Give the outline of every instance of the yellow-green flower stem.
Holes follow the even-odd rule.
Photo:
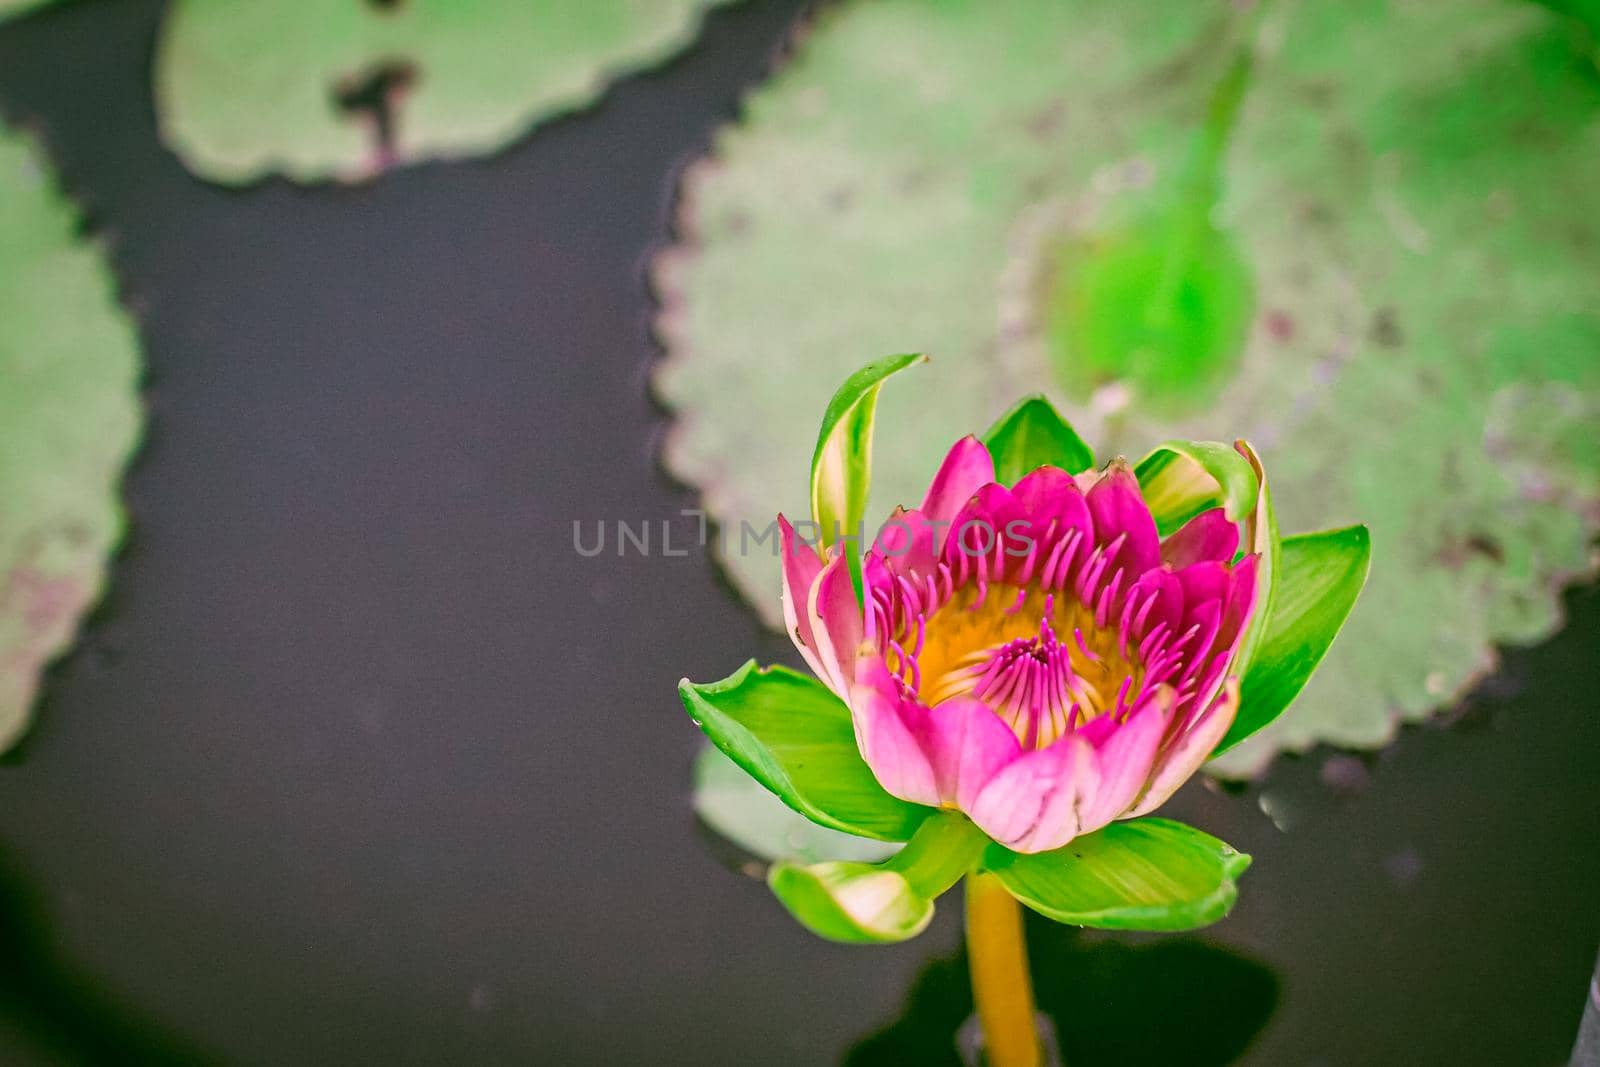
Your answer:
[[[1042,1060],[1020,905],[995,875],[982,872],[969,872],[965,883],[967,952],[976,1012],[983,1034],[986,1067],[1040,1067]]]

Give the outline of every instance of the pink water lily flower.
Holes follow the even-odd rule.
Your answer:
[[[1154,810],[1200,767],[1229,729],[1238,708],[1239,682],[1232,667],[1257,604],[1258,555],[1240,555],[1240,530],[1219,508],[1201,512],[1162,541],[1133,471],[1123,460],[1076,477],[1057,467],[1040,466],[1008,488],[998,482],[990,451],[969,436],[951,448],[918,510],[897,510],[863,560],[859,601],[841,545],[819,554],[781,517],[785,611],[789,632],[812,670],[850,709],[860,753],[885,791],[908,802],[963,811],[987,836],[1018,853],[1046,852],[1114,821]]]

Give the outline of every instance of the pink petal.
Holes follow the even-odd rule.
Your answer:
[[[893,574],[904,575],[916,581],[935,572],[944,531],[920,511],[897,508],[881,529],[875,543],[874,554],[882,557]]]
[[[1257,599],[1257,576],[1260,557],[1252,554],[1231,569],[1229,587],[1217,640],[1219,648],[1232,647],[1237,644],[1245,628],[1254,613]]]
[[[1011,728],[987,705],[972,697],[956,697],[944,701],[930,710],[917,731],[933,768],[941,803],[965,809],[974,805],[978,794],[999,771],[1021,755],[1020,743]]]
[[[941,523],[951,520],[957,512],[981,486],[996,481],[992,458],[986,447],[976,438],[969,435],[956,443],[950,450],[933,480],[920,510],[928,518]]]
[[[1173,697],[1170,689],[1163,687],[1141,702],[1124,723],[1116,727],[1095,749],[1098,768],[1098,787],[1080,811],[1080,832],[1087,833],[1099,829],[1125,812],[1139,796],[1151,776],[1172,711]]]
[[[865,638],[864,618],[857,602],[844,555],[839,554],[826,564],[812,586],[808,602],[808,616],[818,664],[815,668],[820,678],[841,697],[848,700],[855,662]]]
[[[967,814],[989,837],[1012,850],[1027,853],[1047,851],[1064,845],[1080,832],[1080,808],[1097,787],[1097,771],[1093,748],[1082,737],[1068,733],[1048,747],[1024,754],[1000,770],[981,790]]]
[[[810,668],[820,678],[827,678],[816,651],[808,607],[811,588],[824,565],[812,547],[800,544],[793,527],[781,513],[777,518],[780,527],[783,568],[783,585],[782,602],[787,632]]]
[[[1088,506],[1073,477],[1060,468],[1043,466],[1022,477],[1011,490],[1013,497],[1041,536],[1052,520],[1056,521],[1058,531],[1076,528],[1082,530],[1086,538],[1092,535],[1092,524]]]
[[[1183,647],[1185,660],[1192,664],[1203,658],[1209,652],[1218,629],[1232,579],[1226,566],[1213,560],[1194,564],[1175,572],[1174,576],[1182,587],[1184,595],[1184,613],[1179,625],[1181,634],[1197,624],[1201,627],[1200,633]]]
[[[1046,466],[1036,469],[1019,480],[1011,492],[1029,524],[1028,536],[1038,542],[1039,559],[1047,561],[1058,544],[1076,531],[1076,547],[1071,551],[1078,558],[1088,555],[1093,543],[1093,526],[1088,507],[1075,478],[1058,468]],[[1025,576],[1031,580],[1038,576],[1037,570],[1028,570]],[[1057,563],[1063,572],[1067,569],[1067,562],[1061,561]]]
[[[1174,574],[1162,569],[1148,571],[1134,583],[1125,600],[1124,616],[1128,624],[1128,642],[1135,647],[1143,637],[1165,623],[1166,633],[1165,639],[1158,639],[1161,647],[1171,644],[1182,632],[1180,627],[1184,617],[1185,596],[1182,584]]]
[[[1189,678],[1197,675],[1213,657],[1212,649],[1221,618],[1223,604],[1221,600],[1211,600],[1186,614],[1183,624],[1183,632],[1187,633],[1190,628],[1197,627],[1196,635],[1184,644],[1182,654],[1185,666],[1181,674],[1167,680],[1180,688]]]
[[[1220,606],[1225,600],[1230,582],[1229,568],[1225,564],[1214,561],[1202,561],[1174,571],[1174,576],[1183,588],[1185,603],[1188,609],[1187,614],[1207,603],[1215,601]]]
[[[888,793],[910,802],[935,806],[940,803],[940,792],[933,767],[907,718],[921,719],[928,710],[903,696],[899,682],[877,655],[863,654],[854,667],[855,680],[848,699],[859,751],[878,781]]]
[[[1026,549],[1026,516],[1008,489],[996,483],[989,483],[979,488],[953,517],[942,548],[941,559],[954,572],[958,586],[976,571],[990,581],[1002,580],[1006,571],[1021,566],[1021,555]]]
[[[1160,564],[1160,542],[1155,522],[1142,496],[1135,474],[1125,461],[1119,460],[1112,463],[1085,496],[1092,519],[1097,544],[1106,545],[1125,535],[1125,541],[1117,559],[1107,569],[1107,577],[1119,565],[1132,571],[1123,582],[1124,589],[1132,580]]]
[[[1163,560],[1174,569],[1183,568],[1202,561],[1231,562],[1238,549],[1240,538],[1238,526],[1228,518],[1222,508],[1215,508],[1200,513],[1166,539],[1161,548]]]
[[[1220,697],[1177,737],[1171,740],[1157,757],[1156,767],[1145,795],[1128,812],[1126,817],[1134,817],[1148,813],[1161,805],[1202,765],[1225,735],[1237,712],[1239,687],[1237,678],[1229,678]]]
[[[1190,722],[1196,719],[1217,700],[1225,678],[1232,664],[1233,657],[1230,649],[1213,650],[1209,658],[1197,662],[1193,674],[1197,680],[1188,702],[1185,721]]]

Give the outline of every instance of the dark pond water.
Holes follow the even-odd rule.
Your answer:
[[[494,160],[403,170],[367,188],[305,190],[274,182],[236,193],[196,183],[156,143],[147,83],[159,2],[106,0],[68,4],[0,28],[0,109],[45,133],[68,186],[86,207],[140,318],[149,365],[150,437],[126,485],[135,531],[81,649],[53,672],[36,731],[0,771],[0,1063],[951,1064],[951,1033],[968,1009],[953,905],[915,943],[854,951],[814,941],[707,847],[688,810],[687,771],[698,740],[672,695],[678,676],[720,677],[751,651],[792,658],[729,594],[705,558],[580,560],[571,549],[571,520],[669,518],[694,498],[660,474],[653,458],[667,419],[647,398],[650,304],[640,267],[666,231],[673,176],[770,66],[800,4],[757,1],[712,17],[701,46],[662,72],[625,81],[595,110],[551,125]],[[1235,795],[1190,785],[1171,808],[1256,856],[1235,916],[1201,936],[1104,939],[1037,923],[1031,931],[1043,1004],[1057,1014],[1071,1064],[1552,1065],[1571,1049],[1600,930],[1599,596],[1572,594],[1568,629],[1546,647],[1509,653],[1505,669],[1446,723],[1408,730],[1388,752],[1363,762],[1324,752],[1278,762],[1265,782]]]

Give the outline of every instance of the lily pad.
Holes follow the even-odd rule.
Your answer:
[[[82,616],[101,594],[108,556],[122,535],[125,520],[116,493],[122,470],[138,439],[142,416],[138,398],[140,366],[135,330],[115,301],[113,278],[96,251],[79,240],[77,214],[56,191],[40,154],[26,138],[0,127],[0,751],[11,746],[27,725],[43,668],[70,644]]]
[[[611,80],[662,62],[691,43],[706,10],[732,0],[595,0],[532,4],[518,0],[326,0],[310,5],[293,0],[173,0],[161,32],[155,73],[160,136],[196,175],[225,184],[246,183],[277,172],[301,182],[362,179],[398,163],[477,156],[503,147],[541,121],[591,104]]]
[[[1496,644],[1537,640],[1558,627],[1560,584],[1593,571],[1590,543],[1600,528],[1600,456],[1593,418],[1600,393],[1600,230],[1600,83],[1564,17],[1515,0],[1442,0],[1425,4],[1316,0],[1287,4],[1034,0],[982,5],[883,0],[826,9],[779,76],[748,100],[745,115],[684,178],[678,242],[654,266],[667,356],[656,371],[657,392],[679,415],[665,449],[671,471],[701,488],[708,513],[727,526],[803,511],[813,420],[840,378],[878,354],[919,349],[933,358],[910,387],[885,391],[877,416],[872,517],[918,500],[944,449],[1033,392],[1051,396],[1103,458],[1173,438],[1254,441],[1271,476],[1280,527],[1289,532],[1367,523],[1374,543],[1371,583],[1338,643],[1291,713],[1211,766],[1220,774],[1249,775],[1276,751],[1325,742],[1371,748],[1452,698],[1494,664]],[[734,584],[779,625],[779,561],[758,551],[723,559]],[[1103,306],[1082,304],[1074,278],[1116,297]],[[1090,321],[1100,314],[1144,317],[1134,325]]]
[[[715,747],[708,744],[694,760],[694,810],[706,826],[763,864],[783,858],[805,864],[834,860],[876,863],[898,852],[900,845],[862,837],[821,826],[792,809]]]

